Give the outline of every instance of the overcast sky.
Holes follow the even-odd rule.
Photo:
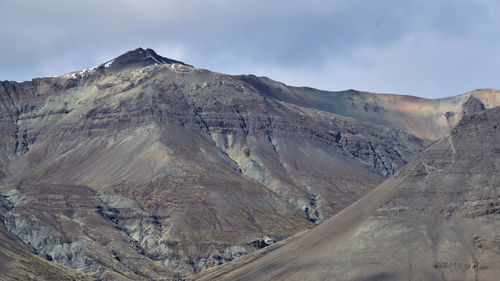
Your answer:
[[[58,75],[99,64],[137,47],[154,48],[160,55],[184,61],[197,67],[230,74],[254,74],[268,77],[295,86],[308,86],[328,90],[354,89],[378,92],[407,94],[433,98],[455,95],[477,88],[500,88],[500,0],[306,0],[257,0],[247,1],[225,0],[91,0],[83,1],[61,0],[0,0],[0,80],[28,80],[35,77]]]

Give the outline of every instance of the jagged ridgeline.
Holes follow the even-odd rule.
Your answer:
[[[290,87],[263,77],[226,75],[196,68],[187,64],[159,56],[152,50],[139,48],[98,66],[56,77],[38,78],[21,83],[6,81],[0,82],[0,157],[1,193],[9,207],[1,209],[2,223],[10,234],[39,257],[88,273],[95,278],[114,279],[158,280],[164,278],[181,278],[224,263],[317,225],[356,201],[406,164],[435,139],[447,134],[464,115],[498,105],[500,101],[496,90],[481,90],[441,100],[430,100],[406,96],[374,94],[356,91],[328,92],[307,88]]]

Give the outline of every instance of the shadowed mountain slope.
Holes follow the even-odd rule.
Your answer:
[[[438,140],[393,176],[361,199],[306,234],[263,256],[245,265],[225,265],[198,276],[198,280],[497,280],[500,272],[500,107],[482,113],[465,116],[451,133]]]

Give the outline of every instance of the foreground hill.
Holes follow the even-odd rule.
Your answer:
[[[0,192],[13,207],[4,213],[5,228],[43,258],[90,273],[96,278],[150,280],[185,276],[209,267],[221,264],[319,224],[357,200],[407,163],[431,141],[414,136],[403,128],[380,120],[393,120],[394,115],[377,113],[382,119],[371,118],[362,106],[338,111],[299,101],[312,99],[316,94],[309,91],[289,93],[293,99],[282,98],[288,93],[273,89],[263,89],[259,81],[284,86],[266,79],[247,76],[230,76],[195,68],[181,62],[161,57],[151,50],[136,49],[96,67],[56,77],[39,78],[21,83],[4,81],[0,83]],[[492,105],[480,94],[459,99],[454,116],[483,109]],[[339,96],[356,99],[359,94],[348,92],[339,93],[321,93],[324,104],[335,105]],[[403,97],[409,103],[415,98]]]
[[[500,273],[500,107],[481,113],[464,117],[453,131],[430,146],[406,166],[363,198],[304,235],[247,264],[225,265],[198,276],[200,280],[441,280],[498,280]]]

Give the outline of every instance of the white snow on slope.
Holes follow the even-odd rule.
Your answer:
[[[105,69],[106,68],[109,68],[114,61],[114,59],[104,64]]]

